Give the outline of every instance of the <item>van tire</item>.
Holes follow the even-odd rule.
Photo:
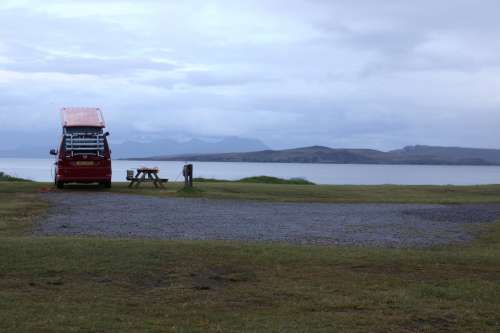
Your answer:
[[[64,182],[60,181],[56,181],[56,187],[59,189],[64,189]]]
[[[109,189],[113,186],[112,185],[111,181],[107,181],[101,184],[105,187],[103,188]]]

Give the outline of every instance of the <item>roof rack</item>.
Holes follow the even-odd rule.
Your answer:
[[[100,157],[104,157],[105,147],[105,134],[102,133],[102,131],[96,132],[69,132],[65,129],[63,134],[64,146],[65,151],[67,156],[88,155],[95,155]]]

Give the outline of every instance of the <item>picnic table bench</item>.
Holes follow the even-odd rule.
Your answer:
[[[156,188],[164,188],[164,183],[168,183],[168,179],[159,178],[159,168],[152,168],[142,167],[137,169],[136,168],[136,172],[135,176],[133,170],[127,170],[127,181],[130,181],[129,188],[135,187],[137,188],[142,183],[153,183]]]

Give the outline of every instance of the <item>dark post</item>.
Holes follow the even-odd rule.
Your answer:
[[[185,187],[193,187],[193,166],[192,164],[188,164],[184,166],[183,171],[183,175],[185,179]]]

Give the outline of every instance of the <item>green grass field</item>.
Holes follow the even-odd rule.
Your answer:
[[[0,332],[294,332],[498,332],[500,328],[500,224],[495,225],[477,241],[469,245],[412,250],[352,247],[323,247],[215,242],[198,242],[119,240],[95,238],[36,237],[29,235],[35,217],[45,213],[47,205],[36,192],[52,190],[51,185],[32,183],[0,183]],[[500,202],[500,186],[462,187],[351,187],[205,183],[197,185],[200,191],[179,194],[180,184],[170,184],[166,192],[149,189],[128,190],[123,183],[115,185],[112,192],[167,196],[190,195],[218,198],[300,201],[341,202]],[[90,188],[76,187],[67,192],[86,190]]]

